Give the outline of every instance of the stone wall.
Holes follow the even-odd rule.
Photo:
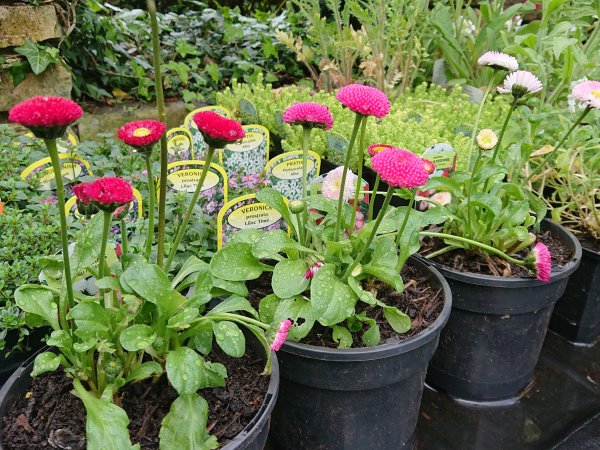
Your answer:
[[[71,74],[66,68],[59,64],[51,64],[44,72],[37,76],[30,72],[21,83],[15,87],[9,71],[9,63],[24,58],[14,52],[14,48],[20,46],[29,39],[35,42],[54,43],[64,34],[55,9],[52,4],[46,4],[39,6],[16,4],[14,5],[0,5],[0,53],[7,62],[0,69],[0,111],[7,111],[15,104],[32,96],[47,95],[70,97],[72,86]]]

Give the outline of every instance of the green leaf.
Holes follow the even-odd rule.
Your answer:
[[[199,311],[197,307],[191,308],[185,308],[180,311],[174,315],[169,319],[167,324],[167,328],[171,329],[182,330],[190,327],[190,322],[196,318],[199,314]]]
[[[121,276],[121,280],[139,296],[144,299],[156,305],[160,316],[169,317],[176,313],[187,300],[180,294],[171,288],[170,283],[166,274],[159,266],[142,262],[138,262],[128,267]]]
[[[75,395],[81,399],[84,404],[87,413],[86,430],[87,450],[110,450],[114,449],[125,450],[139,450],[139,444],[132,446],[129,436],[128,428],[129,420],[125,411],[116,405],[107,401],[96,398],[90,393],[81,388],[75,390]]]
[[[157,335],[153,328],[147,325],[137,324],[129,327],[122,331],[119,337],[119,340],[123,348],[128,351],[136,351],[143,350],[151,346],[157,338]]]
[[[70,334],[64,330],[54,330],[46,342],[47,345],[54,346],[58,348],[67,349],[71,349],[73,345],[73,341]]]
[[[84,228],[77,232],[76,237],[76,243],[70,258],[72,274],[75,274],[86,269],[96,263],[99,257],[100,249],[100,243],[102,238],[103,228],[103,214],[95,214]]]
[[[338,324],[354,314],[354,307],[357,301],[357,297],[347,284],[342,283],[335,275],[335,266],[328,264],[324,264],[316,273],[311,284],[311,301],[314,317],[323,325],[328,326]]]
[[[335,342],[338,343],[338,348],[349,348],[353,345],[353,340],[352,336],[350,332],[347,328],[340,326],[336,325],[332,325],[332,337]]]
[[[280,299],[275,295],[271,295],[264,298],[261,302],[259,308],[262,322],[273,324],[274,328],[278,327],[283,320],[290,319],[294,322],[288,333],[288,340],[293,341],[298,341],[305,337],[311,330],[315,321],[311,303],[300,296],[295,296],[294,298]]]
[[[216,84],[219,80],[219,69],[218,65],[214,63],[210,63],[205,66],[205,70]]]
[[[373,323],[368,330],[365,331],[361,338],[364,344],[370,347],[373,347],[379,344],[380,340],[380,333],[379,326],[375,323]]]
[[[405,333],[411,329],[411,319],[408,315],[394,307],[388,307],[383,308],[384,316],[392,328],[398,333]]]
[[[173,387],[180,395],[193,394],[199,389],[209,387],[221,387],[225,385],[226,371],[223,365],[216,363],[210,363],[206,361],[192,349],[186,347],[182,347],[168,353],[166,360],[166,367],[168,379]]]
[[[249,293],[245,284],[243,281],[232,281],[224,280],[220,278],[213,278],[213,288],[214,288],[211,292],[214,297],[215,295],[215,290],[220,290],[243,297],[247,297]]]
[[[161,375],[163,371],[162,367],[157,362],[153,361],[149,361],[142,364],[133,370],[126,379],[126,383],[134,382],[139,381],[152,377]]]
[[[103,307],[96,303],[80,303],[70,310],[67,315],[67,319],[74,320],[77,327],[75,334],[82,339],[89,339],[97,337],[105,339],[110,339],[110,318],[108,312]]]
[[[34,361],[34,366],[32,371],[31,376],[34,377],[47,372],[52,372],[58,369],[61,360],[60,355],[50,352],[44,352],[37,355]]]
[[[213,322],[213,330],[217,344],[219,345],[224,352],[230,356],[239,358],[245,354],[245,337],[241,330],[235,323],[228,321]]]
[[[52,54],[47,51],[45,47],[37,44],[31,40],[29,38],[23,45],[14,49],[18,53],[26,57],[29,64],[34,74],[38,75],[45,71],[49,64],[56,62],[56,57],[53,57]]]
[[[207,430],[208,410],[208,403],[196,393],[179,396],[172,404],[168,414],[164,417],[159,435],[160,439],[160,450],[211,450],[219,447],[217,440],[214,436],[209,435]]]
[[[274,268],[272,280],[272,287],[274,294],[281,298],[289,298],[302,293],[308,288],[310,279],[305,277],[308,267],[304,260],[292,260],[286,259],[279,262]]]
[[[398,292],[402,292],[404,288],[404,284],[399,272],[397,271],[395,267],[390,267],[383,265],[372,264],[368,264],[363,266],[363,271],[367,273],[376,277],[390,286]]]
[[[194,273],[203,273],[209,269],[208,264],[195,256],[192,256],[188,258],[172,281],[170,286],[174,289],[185,279],[190,275]]]
[[[291,230],[293,234],[296,234],[294,228],[291,214],[282,194],[272,188],[262,188],[256,195],[256,199],[270,206],[279,212],[287,223]]]
[[[296,258],[297,256],[297,252],[294,248],[295,243],[284,230],[273,230],[263,233],[252,247],[252,254],[259,259],[279,259],[282,257],[278,254],[282,252],[287,252],[288,249],[291,249],[293,254],[289,256]]]
[[[189,341],[188,345],[192,347],[202,354],[207,355],[212,351],[212,345],[213,335],[212,326],[209,322],[205,328],[200,328],[196,333]]]
[[[252,248],[250,244],[244,243],[234,243],[228,245],[217,252],[213,257],[210,263],[210,268],[212,275],[229,281],[243,281],[255,279],[261,275],[263,270],[259,261],[252,253]]]
[[[242,297],[234,295],[215,306],[207,315],[208,316],[220,313],[225,313],[237,311],[245,311],[249,313],[254,317],[258,319],[258,314],[252,306],[249,301]]]
[[[42,318],[55,330],[59,330],[58,311],[58,307],[56,301],[56,294],[44,286],[26,284],[18,288],[14,293],[16,305],[29,314],[33,314]]]

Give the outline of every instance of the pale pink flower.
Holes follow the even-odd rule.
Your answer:
[[[373,170],[379,174],[382,180],[386,182],[391,186],[403,188],[412,188],[422,186],[428,181],[429,177],[428,166],[424,160],[410,152],[404,149],[392,148],[380,152],[371,159]]]
[[[293,125],[299,125],[310,128],[321,128],[325,130],[330,130],[333,125],[333,117],[327,106],[312,102],[298,102],[293,104],[284,111],[283,116],[283,122]]]
[[[509,74],[505,79],[502,87],[497,88],[498,92],[505,94],[511,94],[515,97],[521,97],[526,94],[531,94],[536,93],[542,90],[543,86],[540,80],[533,74],[531,72],[519,70]]]
[[[451,194],[448,192],[438,192],[434,194],[430,197],[432,201],[442,206],[446,205],[450,203],[452,198]]]
[[[541,281],[546,282],[550,281],[551,269],[551,256],[549,251],[546,245],[540,242],[538,242],[532,251],[533,257],[533,261],[537,278]]]
[[[366,223],[365,220],[364,215],[361,211],[357,211],[355,220],[354,225],[354,229],[355,233],[358,233],[363,228]]]
[[[292,324],[291,320],[287,319],[282,321],[279,327],[273,340],[270,345],[270,349],[274,351],[279,351],[286,339],[290,328]]]
[[[322,188],[322,195],[327,198],[337,200],[339,197],[341,189],[343,192],[343,198],[345,202],[354,197],[356,189],[356,182],[357,176],[349,169],[348,169],[344,186],[342,186],[343,167],[338,167],[327,174],[323,181]]]
[[[373,87],[357,84],[350,84],[340,89],[336,95],[336,99],[349,109],[356,113],[366,116],[373,116],[381,118],[387,115],[391,106],[387,95],[378,89]]]
[[[576,84],[573,88],[571,94],[572,97],[583,105],[589,107],[600,109],[600,81],[589,80]]]
[[[496,51],[488,51],[481,56],[478,60],[478,64],[484,66],[488,66],[494,69],[499,70],[516,71],[519,67],[518,61],[514,57],[504,53]]]

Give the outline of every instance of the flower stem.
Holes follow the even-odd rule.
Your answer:
[[[157,17],[157,12],[155,0],[146,0],[147,7],[151,23],[154,74],[155,80],[156,96],[159,119],[161,122],[166,123],[166,116],[165,105],[162,81],[159,33]],[[160,185],[158,237],[157,258],[157,264],[162,267],[164,254],[165,236],[166,208],[167,178],[168,153],[166,136],[164,133],[160,142],[161,151],[160,152]]]
[[[61,295],[59,302],[59,310],[61,326],[65,331],[69,329],[66,318],[67,312],[67,306],[74,307],[74,299],[71,272],[69,255],[68,250],[68,238],[65,206],[64,186],[62,176],[60,161],[57,150],[56,139],[45,139],[44,141],[50,155],[51,161],[55,176],[57,196],[57,202],[59,211],[61,228],[61,239],[63,260],[64,278],[66,289],[66,298]]]
[[[373,220],[372,219],[374,210],[374,206],[376,195],[377,195],[380,182],[380,175],[377,173],[370,199],[368,212],[367,221]]]
[[[359,254],[349,267],[347,268],[342,277],[342,281],[343,280],[347,279],[352,273],[356,265],[360,263],[366,254],[372,242],[381,223],[387,209],[391,201],[395,187],[389,186],[384,201],[381,211],[378,215],[372,231],[368,238],[366,243],[362,248]]]
[[[127,255],[128,251],[127,229],[127,227],[125,219],[121,219],[120,222],[121,241],[122,251],[122,258],[123,258]]]
[[[179,229],[174,243],[171,249],[164,267],[165,272],[168,272],[178,248],[184,235],[195,206],[197,202],[204,182],[209,169],[214,152],[214,148],[209,145],[207,155],[202,172],[194,193],[186,211],[183,221]]]
[[[543,168],[553,154],[555,154],[562,146],[575,129],[592,109],[593,107],[587,106],[582,113],[576,120],[554,149],[553,151],[549,152],[535,170],[529,175],[524,184],[527,184],[536,173],[539,169],[543,169]]]
[[[416,194],[416,189],[413,189],[412,192],[411,199],[410,197],[409,203],[403,222],[401,226],[398,230],[396,240],[396,245],[399,246],[402,236],[403,233],[406,227],[408,220],[409,217],[412,211],[415,200]]]
[[[299,242],[301,245],[305,245],[306,233],[306,231],[304,225],[304,215],[306,214],[306,210],[303,211],[295,214],[297,219],[298,225],[298,236]]]
[[[305,200],[307,196],[307,166],[308,152],[310,148],[310,136],[312,129],[311,127],[303,127],[303,164],[302,187],[302,200]]]
[[[112,212],[106,212],[105,210],[103,217],[103,231],[100,251],[99,262],[99,279],[104,278],[105,274],[105,267],[106,263],[105,260],[106,252],[106,248],[112,220]],[[105,301],[105,307],[109,307],[106,304],[106,298]]]
[[[519,260],[509,256],[509,255],[495,248],[485,244],[466,238],[452,235],[444,233],[422,231],[418,233],[422,236],[437,237],[442,239],[446,239],[470,244],[502,257],[506,260],[515,264],[525,267],[527,267],[525,261]],[[429,259],[436,254],[426,255],[426,258]]]
[[[513,97],[513,101],[508,112],[504,122],[499,136],[498,141],[491,160],[491,164],[494,164],[499,150],[509,121],[512,114],[516,108],[519,97]]]
[[[149,153],[145,158],[146,162],[149,196],[148,221],[148,227],[145,245],[145,256],[147,261],[150,262],[150,258],[153,240],[154,240],[154,225],[155,207],[156,193],[153,174],[152,171],[152,165],[151,156]]]
[[[354,197],[353,201],[351,218],[350,223],[351,231],[354,227],[354,223],[358,206],[358,202],[360,191],[362,187],[362,176],[364,160],[364,138],[367,121],[366,116],[362,121],[360,132],[358,152],[359,160],[358,158],[357,179],[357,183]]]
[[[341,182],[340,191],[338,198],[337,218],[334,233],[334,241],[338,241],[342,224],[342,210],[344,199],[345,184],[349,165],[352,151],[357,135],[360,126],[363,119],[363,116],[357,113],[355,119],[354,125],[350,142],[347,150]]]
[[[471,193],[473,189],[473,183],[478,167],[480,161],[482,156],[483,151],[479,151],[473,168],[471,174],[468,186],[467,197],[467,228],[471,231]]]
[[[468,165],[467,167],[471,167],[472,150],[476,139],[477,131],[479,123],[485,103],[493,85],[494,86],[495,74],[493,72],[479,107],[475,122],[473,127],[471,139],[468,151],[466,160]]]

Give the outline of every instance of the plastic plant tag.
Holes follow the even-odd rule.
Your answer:
[[[303,151],[285,152],[275,157],[268,162],[265,168],[266,178],[271,186],[290,200],[298,200],[302,198],[303,155]],[[307,185],[320,174],[321,157],[313,151],[309,151],[307,159]]]
[[[135,222],[139,218],[143,218],[143,212],[142,197],[140,191],[134,188],[132,188],[133,195],[134,199],[130,204],[128,217],[130,222]],[[73,195],[65,204],[65,211],[67,215],[70,215],[77,220],[81,222],[87,221],[86,217],[78,211],[77,204],[77,197]]]
[[[168,160],[169,163],[177,161],[195,159],[194,157],[192,143],[192,135],[188,129],[181,127],[171,129],[167,133],[167,138]]]
[[[206,155],[206,151],[208,147],[204,140],[193,119],[193,118],[198,112],[211,111],[221,115],[227,118],[233,118],[231,113],[226,107],[215,105],[213,106],[207,106],[194,110],[187,115],[184,121],[184,128],[188,129],[192,136],[192,151],[194,155],[194,159],[203,160]]]
[[[421,157],[430,161],[435,165],[435,171],[431,176],[448,176],[456,169],[456,151],[450,144],[444,143],[438,143],[428,148],[421,156]]]
[[[257,123],[259,120],[258,111],[255,105],[250,101],[242,97],[239,102],[239,107],[241,114],[243,122],[248,123]]]
[[[74,153],[77,149],[79,141],[76,135],[70,131],[68,131],[66,137],[57,139],[57,149],[59,153]],[[34,134],[30,132],[23,135],[34,140],[39,141],[40,145],[43,145],[43,140],[36,138]]]
[[[228,179],[226,174],[222,167],[215,163],[211,163],[202,187],[198,203],[206,214],[214,217],[217,213],[227,201],[228,197]],[[205,165],[204,161],[187,160],[170,163],[167,170],[167,179],[168,187],[171,192],[186,192],[191,194],[195,191]]]
[[[345,155],[349,144],[349,141],[342,135],[336,132],[329,132],[327,135],[328,144],[329,148],[339,155]]]
[[[34,184],[39,191],[51,191],[55,189],[54,176],[54,170],[52,166],[50,157],[46,157],[33,163],[23,170],[20,176],[22,180]],[[93,174],[90,163],[78,156],[71,153],[60,153],[58,158],[62,161],[61,172],[63,178],[71,182],[80,177]]]
[[[264,231],[269,231],[279,229],[287,229],[287,225],[281,214],[278,211],[264,203],[260,202],[256,199],[256,194],[248,194],[231,200],[225,204],[218,214],[217,225],[218,248],[222,248],[223,246],[234,233],[244,229],[256,229]],[[288,199],[284,199],[287,203]]]
[[[258,174],[262,173],[266,165],[269,156],[270,136],[269,132],[265,127],[258,125],[244,125],[243,128],[246,134],[245,138],[237,142],[229,144],[219,151],[219,159],[222,166],[230,178],[236,177],[240,173],[247,175]]]

